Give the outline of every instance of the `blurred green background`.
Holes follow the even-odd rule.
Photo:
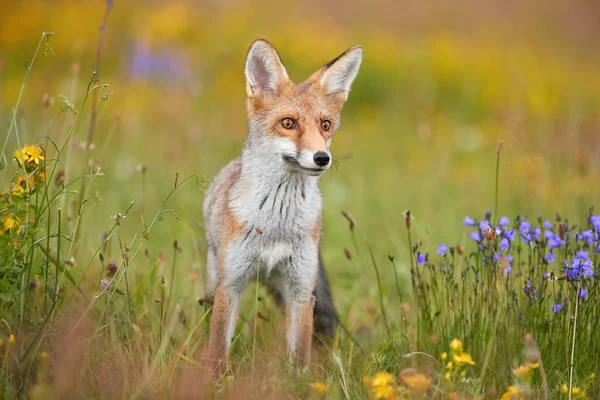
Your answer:
[[[84,218],[87,233],[77,254],[85,264],[112,223],[110,216],[124,211],[132,200],[137,201],[122,230],[126,239],[142,231],[141,213],[150,220],[173,185],[176,170],[181,178],[194,173],[210,179],[230,160],[239,154],[247,131],[243,65],[247,48],[255,37],[265,37],[277,47],[292,79],[299,81],[355,43],[365,46],[364,62],[343,113],[343,124],[331,147],[340,167],[321,180],[325,200],[323,253],[333,284],[334,296],[347,320],[353,323],[349,310],[364,299],[374,299],[376,291],[371,269],[353,268],[342,251],[353,244],[341,210],[351,213],[372,243],[379,265],[389,265],[387,254],[395,255],[404,280],[408,282],[408,250],[402,212],[410,208],[415,217],[413,240],[421,240],[431,252],[437,243],[466,243],[466,231],[461,222],[465,215],[480,214],[493,206],[496,147],[500,139],[505,142],[500,167],[500,215],[553,215],[554,210],[581,221],[600,194],[600,51],[596,38],[600,37],[600,3],[593,1],[515,1],[495,2],[438,0],[429,2],[372,0],[368,1],[116,1],[107,21],[101,59],[100,79],[114,92],[106,103],[100,101],[91,157],[106,175],[92,184]],[[3,2],[0,18],[0,121],[6,132],[22,82],[25,62],[31,58],[43,30],[57,33],[50,42],[55,55],[37,58],[17,114],[21,143],[41,143],[63,94],[79,108],[96,63],[97,33],[106,8],[105,1],[33,1]],[[166,214],[148,243],[153,255],[170,249],[175,238],[183,248],[180,296],[202,296],[202,284],[183,284],[191,271],[204,268],[202,217],[203,192],[192,184],[180,188],[168,204],[180,217]],[[80,145],[87,136],[90,112],[87,108],[71,142],[71,176],[85,172],[87,159]],[[48,132],[55,141],[63,139],[73,116],[62,114]],[[66,198],[67,215],[76,214],[78,194]],[[384,269],[385,291],[393,291],[393,271]],[[7,149],[11,152],[18,148],[13,134]],[[138,166],[146,166],[145,179]],[[143,262],[135,268],[143,274]]]

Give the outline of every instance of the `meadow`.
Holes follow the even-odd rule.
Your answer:
[[[124,398],[495,399],[600,398],[600,287],[597,270],[600,260],[600,55],[594,45],[594,27],[584,16],[598,9],[579,1],[567,14],[557,2],[550,2],[542,15],[508,4],[509,30],[490,11],[474,6],[468,18],[441,1],[430,9],[408,8],[404,16],[384,1],[376,1],[368,11],[352,1],[340,12],[335,1],[316,17],[306,4],[153,2],[35,2],[7,4],[0,20],[0,122],[5,133],[0,162],[0,392],[4,398]],[[202,216],[203,192],[219,169],[240,153],[246,133],[243,62],[249,43],[259,35],[275,44],[293,80],[299,81],[355,43],[365,47],[365,59],[344,110],[342,127],[331,145],[337,166],[320,180],[324,199],[323,258],[342,323],[334,340],[318,340],[310,369],[300,375],[286,367],[283,315],[263,286],[249,288],[241,308],[228,375],[210,385],[200,357],[207,340],[210,306],[204,302],[205,243]]]

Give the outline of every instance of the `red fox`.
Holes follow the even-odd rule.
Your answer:
[[[286,338],[290,361],[309,366],[314,314],[316,332],[332,336],[337,328],[338,320],[320,258],[321,215],[322,199],[318,184],[319,177],[332,165],[330,146],[334,134],[340,125],[340,113],[362,61],[363,49],[359,46],[352,47],[319,69],[307,81],[297,84],[291,81],[275,48],[265,39],[257,39],[250,45],[245,65],[247,103],[249,131],[241,157],[229,163],[217,176],[207,192],[204,207],[205,226],[208,248],[207,256],[206,297],[213,300],[207,360],[213,370],[224,368],[237,319],[240,300],[248,284],[258,277],[272,288],[286,309]]]

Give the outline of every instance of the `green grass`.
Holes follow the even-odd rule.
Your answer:
[[[370,398],[369,387],[362,379],[386,371],[392,374],[395,388],[407,387],[406,371],[413,367],[430,379],[427,397],[442,398],[456,392],[468,397],[496,398],[515,383],[533,398],[560,398],[562,384],[569,384],[573,356],[573,385],[592,398],[599,396],[597,380],[588,377],[600,369],[600,350],[595,329],[600,322],[598,280],[587,278],[581,283],[590,294],[577,304],[578,283],[542,278],[547,270],[562,275],[561,260],[572,260],[576,251],[587,250],[596,268],[597,254],[572,237],[568,245],[555,252],[555,263],[544,262],[549,242],[540,239],[532,249],[517,236],[511,247],[512,271],[507,278],[502,259],[492,261],[501,239],[486,241],[480,252],[462,223],[466,214],[476,218],[492,207],[492,223],[506,214],[515,230],[521,227],[516,215],[525,216],[535,229],[548,219],[557,233],[565,219],[572,234],[588,228],[589,208],[600,196],[596,158],[600,75],[585,62],[570,62],[566,54],[532,53],[523,42],[507,49],[493,43],[444,34],[400,44],[384,33],[360,34],[334,25],[332,42],[318,47],[319,30],[308,31],[301,42],[295,29],[274,24],[264,32],[281,51],[292,78],[306,75],[356,41],[366,48],[365,62],[343,114],[343,126],[332,146],[340,166],[321,180],[325,202],[323,252],[335,300],[345,327],[335,341],[315,349],[310,371],[295,375],[286,365],[283,315],[262,287],[248,289],[232,348],[232,373],[213,387],[206,385],[200,356],[208,334],[208,308],[198,303],[203,296],[204,250],[201,203],[207,182],[241,149],[245,133],[242,61],[255,24],[260,25],[262,16],[253,15],[249,25],[239,25],[247,10],[229,11],[222,21],[224,31],[243,33],[222,43],[185,43],[195,53],[187,56],[194,73],[178,81],[168,77],[132,78],[118,61],[130,56],[128,47],[107,35],[101,82],[95,80],[91,51],[76,58],[81,65],[73,69],[66,49],[75,39],[58,31],[49,41],[56,55],[50,56],[45,35],[24,47],[36,55],[16,53],[1,76],[0,117],[8,128],[3,148],[0,219],[2,229],[9,215],[18,216],[26,230],[6,230],[0,237],[1,391],[5,397],[158,398],[191,396],[216,390],[223,398]],[[37,143],[45,152],[44,162],[21,169],[12,157],[15,150]],[[441,354],[454,355],[449,343],[458,337],[476,365],[447,368]],[[512,370],[528,361],[541,364],[528,380],[517,380]],[[31,175],[22,197],[9,194],[18,176]],[[97,114],[93,148],[83,149],[93,111]],[[158,11],[148,8],[149,26],[168,31]],[[114,30],[122,29],[124,9],[114,8]],[[456,249],[444,258],[435,253],[440,242]],[[328,384],[329,392],[321,395],[309,386],[316,381]],[[533,301],[523,291],[529,279],[539,295]],[[184,27],[201,18],[192,13],[179,23]],[[207,22],[199,36],[207,37],[216,22]],[[409,208],[413,215],[408,232],[403,212]],[[418,265],[418,254],[430,252],[428,262]],[[506,142],[497,165],[497,141]],[[116,263],[117,273],[107,277],[109,263]],[[108,97],[93,110],[91,99]],[[31,59],[23,82],[22,62]],[[552,313],[554,303],[565,306],[562,312]],[[41,102],[43,93],[58,100]]]

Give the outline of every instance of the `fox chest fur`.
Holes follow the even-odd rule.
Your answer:
[[[251,160],[245,161],[243,156],[228,165],[216,179],[209,191],[205,205],[208,223],[212,229],[208,229],[208,246],[215,254],[217,259],[221,258],[221,267],[212,272],[214,279],[235,290],[241,290],[259,274],[262,281],[293,275],[300,288],[308,289],[314,282],[316,271],[320,233],[322,200],[317,184],[318,178],[288,171],[284,169],[264,171],[253,167]],[[227,248],[221,248],[225,243]]]

